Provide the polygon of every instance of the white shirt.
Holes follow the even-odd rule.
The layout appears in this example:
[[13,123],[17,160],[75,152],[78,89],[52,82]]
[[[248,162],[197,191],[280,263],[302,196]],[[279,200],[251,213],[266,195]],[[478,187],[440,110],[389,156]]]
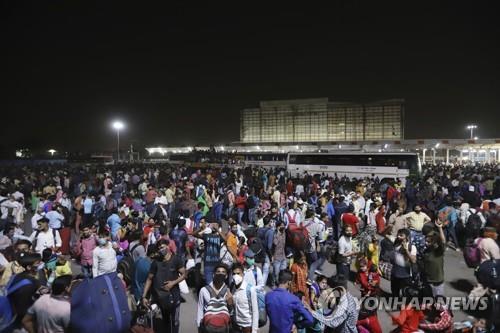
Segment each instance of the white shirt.
[[67,299],[60,297],[54,297],[48,294],[42,296],[28,309],[27,313],[35,317],[36,321],[36,327],[38,332],[49,332],[60,333],[65,332],[69,329],[70,320],[71,304],[69,298]]
[[304,192],[304,188],[302,184],[298,184],[296,187],[296,191],[295,192],[297,196],[298,196]]
[[60,205],[68,209],[69,210],[71,210],[71,200],[68,198],[61,197],[59,201]]
[[[260,268],[254,265],[252,268],[249,268],[245,269],[244,274],[244,280],[248,285],[256,287],[264,287],[265,285],[262,272]],[[254,279],[256,275],[257,279]]]
[[32,228],[34,230],[38,230],[38,226],[37,221],[44,217],[43,216],[43,215],[37,212],[33,216],[31,220]]
[[[344,236],[341,236],[338,242],[338,253],[341,255],[348,253],[353,251],[352,240],[352,238],[349,238],[349,239]],[[351,257],[346,257],[347,263],[350,263],[351,261]]]
[[301,214],[295,210],[291,209],[284,214],[284,218],[286,226],[288,226],[289,222],[289,218],[288,216],[289,214],[291,218],[295,220],[297,226],[300,226],[302,221],[301,220]]
[[56,210],[52,210],[45,214],[45,216],[48,220],[49,218],[49,227],[53,229],[60,229],[62,226],[62,221],[64,221],[64,216],[57,211]]
[[258,333],[258,318],[259,320],[258,303],[256,289],[255,287],[250,287],[244,280],[239,287],[235,290],[233,294],[234,308],[236,320],[236,324],[241,327],[252,327],[252,333]]
[[[42,254],[43,250],[47,248],[61,247],[62,243],[59,233],[56,229],[54,233],[50,227],[49,227],[47,231],[34,231],[30,237],[30,242],[34,243],[36,237],[37,239],[36,243],[35,252]],[[55,233],[55,239],[53,238]],[[38,233],[37,237],[35,235]]]
[[[9,208],[12,208],[13,210],[17,209],[20,205],[19,203],[8,198],[0,196],[0,201],[4,200],[2,201],[0,205],[1,213],[1,217],[2,219],[6,219],[8,216]],[[14,211],[12,213],[14,216]]]
[[116,253],[109,242],[105,247],[100,247],[102,246],[96,247],[93,251],[93,264],[92,269],[94,278],[101,275],[109,273],[115,272],[117,268],[117,264]]

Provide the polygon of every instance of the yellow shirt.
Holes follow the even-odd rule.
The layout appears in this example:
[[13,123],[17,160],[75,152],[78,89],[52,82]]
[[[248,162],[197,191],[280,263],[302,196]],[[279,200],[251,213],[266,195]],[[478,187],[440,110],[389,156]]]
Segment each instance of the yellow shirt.
[[407,223],[409,229],[412,229],[416,231],[421,231],[423,226],[426,222],[430,221],[430,219],[428,215],[422,212],[421,211],[418,215],[416,212],[411,212],[402,216],[406,219]]
[[66,262],[64,265],[56,266],[56,277],[59,277],[65,275],[72,275],[72,271],[70,266],[70,262],[68,261],[66,261]]

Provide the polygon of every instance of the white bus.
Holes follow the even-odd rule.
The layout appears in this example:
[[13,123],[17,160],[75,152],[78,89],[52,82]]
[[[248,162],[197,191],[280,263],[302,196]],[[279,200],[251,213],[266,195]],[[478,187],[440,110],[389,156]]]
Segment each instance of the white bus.
[[288,154],[287,163],[287,170],[292,177],[300,177],[306,172],[311,175],[318,174],[323,174],[331,176],[335,174],[339,177],[359,178],[376,176],[381,179],[388,178],[392,179],[418,175],[421,170],[420,162],[417,154],[409,153],[374,153],[352,152],[337,152],[333,153],[292,153]]

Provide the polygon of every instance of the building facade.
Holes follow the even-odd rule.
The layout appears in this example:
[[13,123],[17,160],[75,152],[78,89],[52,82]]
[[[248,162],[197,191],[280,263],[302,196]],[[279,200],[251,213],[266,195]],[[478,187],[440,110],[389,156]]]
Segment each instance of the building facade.
[[267,143],[331,142],[361,141],[374,140],[404,140],[404,99],[394,99],[365,104],[338,102],[329,101],[328,98],[308,99],[265,101],[261,102],[259,108],[242,109],[240,116],[240,143]]

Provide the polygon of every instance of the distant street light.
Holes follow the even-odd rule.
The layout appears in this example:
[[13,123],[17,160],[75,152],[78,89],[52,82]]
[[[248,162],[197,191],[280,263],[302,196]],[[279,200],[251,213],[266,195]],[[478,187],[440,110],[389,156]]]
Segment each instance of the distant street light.
[[52,155],[50,156],[54,156],[54,155],[57,151],[54,149],[49,149],[48,152]]
[[114,121],[112,124],[113,129],[115,129],[117,134],[117,161],[121,160],[120,159],[120,138],[119,136],[120,130],[124,129],[125,126],[123,122],[119,121]]
[[466,127],[469,131],[470,129],[470,139],[474,139],[474,134],[473,136],[474,129],[477,129],[477,125],[473,124],[469,125]]

